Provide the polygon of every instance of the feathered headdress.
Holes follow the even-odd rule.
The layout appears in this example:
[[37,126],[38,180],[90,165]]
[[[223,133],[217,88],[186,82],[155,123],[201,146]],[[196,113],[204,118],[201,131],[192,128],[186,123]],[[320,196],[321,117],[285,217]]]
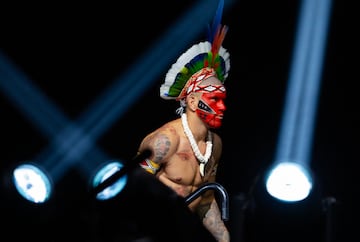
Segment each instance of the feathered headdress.
[[166,75],[164,83],[160,86],[160,96],[164,99],[170,99],[181,100],[187,95],[183,90],[188,87],[189,81],[194,74],[201,72],[204,68],[213,69],[215,75],[223,84],[227,77],[230,67],[229,52],[221,46],[227,32],[228,28],[226,25],[222,26],[221,22],[224,3],[224,0],[220,0],[215,16],[213,20],[212,26],[208,26],[208,40],[194,45],[179,57],[169,70]]

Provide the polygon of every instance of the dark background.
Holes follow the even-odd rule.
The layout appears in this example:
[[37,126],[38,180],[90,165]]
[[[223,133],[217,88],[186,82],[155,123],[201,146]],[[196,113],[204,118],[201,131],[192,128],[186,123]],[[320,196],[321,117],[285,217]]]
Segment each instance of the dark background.
[[[337,0],[333,1],[322,80],[315,124],[313,145],[310,165],[315,177],[315,185],[311,196],[303,202],[294,204],[283,204],[269,197],[264,189],[263,180],[264,171],[272,164],[276,148],[293,48],[297,17],[300,1],[265,1],[238,1],[224,12],[222,22],[230,27],[223,45],[231,54],[231,71],[226,83],[228,91],[227,110],[223,126],[217,131],[223,138],[224,147],[218,180],[227,190],[230,196],[230,219],[228,223],[234,240],[257,241],[348,241],[358,237],[355,225],[358,219],[357,199],[358,195],[357,179],[359,121],[358,100],[358,57],[355,53],[358,18],[349,2]],[[16,11],[13,7],[2,29],[3,36],[14,40],[12,47],[2,47],[0,51],[12,62],[52,101],[71,119],[76,119],[98,95],[142,56],[176,20],[192,6],[192,1],[156,1],[141,3],[133,1],[123,5],[89,4],[78,6],[72,5],[44,6],[44,10],[27,11],[27,5]],[[54,234],[51,241],[61,240],[75,233],[79,241],[101,241],[99,211],[87,203],[87,184],[78,168],[70,167],[56,185],[56,196],[50,204],[32,210],[32,206],[12,196],[7,181],[3,182],[2,207],[9,228],[39,235],[41,224]],[[169,65],[123,115],[97,140],[97,144],[112,158],[128,160],[133,157],[143,136],[167,121],[176,117],[175,110],[178,106],[176,102],[162,100],[157,94],[168,69],[175,59],[168,59]],[[50,142],[19,110],[6,95],[1,94],[0,100],[2,155],[0,166],[6,181],[6,173],[18,162],[34,159]],[[120,223],[119,227],[130,226],[115,213],[111,218]],[[336,203],[328,210],[324,204],[327,198],[336,198]],[[204,35],[194,36],[193,44],[204,39],[206,25]],[[130,202],[131,210],[139,210]],[[146,67],[151,69],[157,62]],[[123,206],[130,216],[129,208]]]

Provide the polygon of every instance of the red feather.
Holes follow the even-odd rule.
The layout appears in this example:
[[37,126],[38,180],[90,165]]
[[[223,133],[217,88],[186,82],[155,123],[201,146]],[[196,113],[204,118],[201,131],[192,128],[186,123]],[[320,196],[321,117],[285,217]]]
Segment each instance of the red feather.
[[225,38],[226,34],[228,30],[228,26],[224,25],[224,26],[219,25],[217,29],[216,33],[214,37],[211,49],[211,51],[213,55],[213,60],[219,52],[219,50]]

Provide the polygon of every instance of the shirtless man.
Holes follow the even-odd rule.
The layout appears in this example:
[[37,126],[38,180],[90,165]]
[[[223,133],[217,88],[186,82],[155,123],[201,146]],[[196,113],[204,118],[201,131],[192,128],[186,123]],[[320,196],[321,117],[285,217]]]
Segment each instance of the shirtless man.
[[[152,154],[140,164],[145,170],[154,175],[163,183],[175,191],[179,196],[186,197],[195,191],[203,184],[216,181],[216,173],[222,151],[222,139],[213,131],[221,126],[225,109],[226,90],[224,84],[230,68],[229,52],[221,46],[228,28],[220,24],[223,4],[221,0],[209,34],[209,40],[194,45],[179,57],[167,73],[164,82],[160,88],[160,96],[164,99],[171,99],[181,102],[177,112],[181,117],[167,123],[144,137],[137,152],[141,153],[149,149]],[[229,242],[230,238],[229,232],[221,218],[221,214],[214,195],[214,191],[209,190],[188,204],[189,209],[199,215],[205,228],[212,234],[216,241]]]
[[[186,112],[182,114],[181,118],[171,121],[146,136],[141,143],[139,150],[140,152],[147,149],[152,152],[151,157],[140,164],[146,169],[157,177],[162,182],[174,190],[180,196],[185,197],[192,193],[201,185],[208,182],[215,182],[216,178],[216,170],[221,155],[222,145],[221,138],[215,133],[208,130],[211,128],[216,128],[221,125],[225,106],[224,101],[226,94],[221,83],[216,77],[212,76],[202,81],[199,85],[200,89],[212,86],[217,88],[211,92],[202,91],[189,93],[186,98],[187,107]],[[218,241],[229,242],[229,233],[222,220],[214,195],[213,191],[207,191],[204,195],[199,197],[189,204],[189,208],[199,214],[203,220],[203,224],[216,239]],[[209,159],[204,168],[204,175],[202,175],[202,168],[190,142],[193,142],[200,152],[200,159],[205,159],[210,155]],[[188,126],[193,138],[189,138],[185,132],[184,124]],[[206,105],[216,112],[214,114],[208,113],[208,109],[203,109]],[[210,153],[205,151],[210,149]]]
[[[223,1],[220,1],[219,7],[212,26],[212,31],[209,35],[210,40],[194,45],[179,57],[166,74],[165,81],[160,88],[160,96],[165,99],[172,99],[180,102],[180,107],[177,111],[180,117],[165,124],[147,135],[142,141],[139,147],[139,153],[150,150],[152,154],[140,164],[145,170],[153,174],[164,184],[171,188],[180,196],[185,197],[189,195],[205,183],[216,181],[216,173],[222,151],[222,139],[213,131],[222,125],[225,107],[226,91],[224,82],[227,77],[230,66],[229,52],[221,46],[228,28],[220,24]],[[222,218],[213,191],[208,190],[188,205],[189,209],[200,216],[205,227],[214,237],[217,241],[226,242],[230,241],[230,236]]]

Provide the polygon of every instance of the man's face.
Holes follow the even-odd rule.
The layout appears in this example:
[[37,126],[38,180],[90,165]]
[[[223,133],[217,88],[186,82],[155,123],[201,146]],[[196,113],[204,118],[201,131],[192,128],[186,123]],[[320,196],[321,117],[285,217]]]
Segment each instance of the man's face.
[[201,119],[211,128],[218,128],[222,125],[222,121],[224,113],[226,109],[225,101],[226,97],[226,90],[224,86],[220,81],[213,77],[211,77],[212,80],[206,81],[198,86],[202,89],[198,104],[198,109],[197,107],[196,112]]

